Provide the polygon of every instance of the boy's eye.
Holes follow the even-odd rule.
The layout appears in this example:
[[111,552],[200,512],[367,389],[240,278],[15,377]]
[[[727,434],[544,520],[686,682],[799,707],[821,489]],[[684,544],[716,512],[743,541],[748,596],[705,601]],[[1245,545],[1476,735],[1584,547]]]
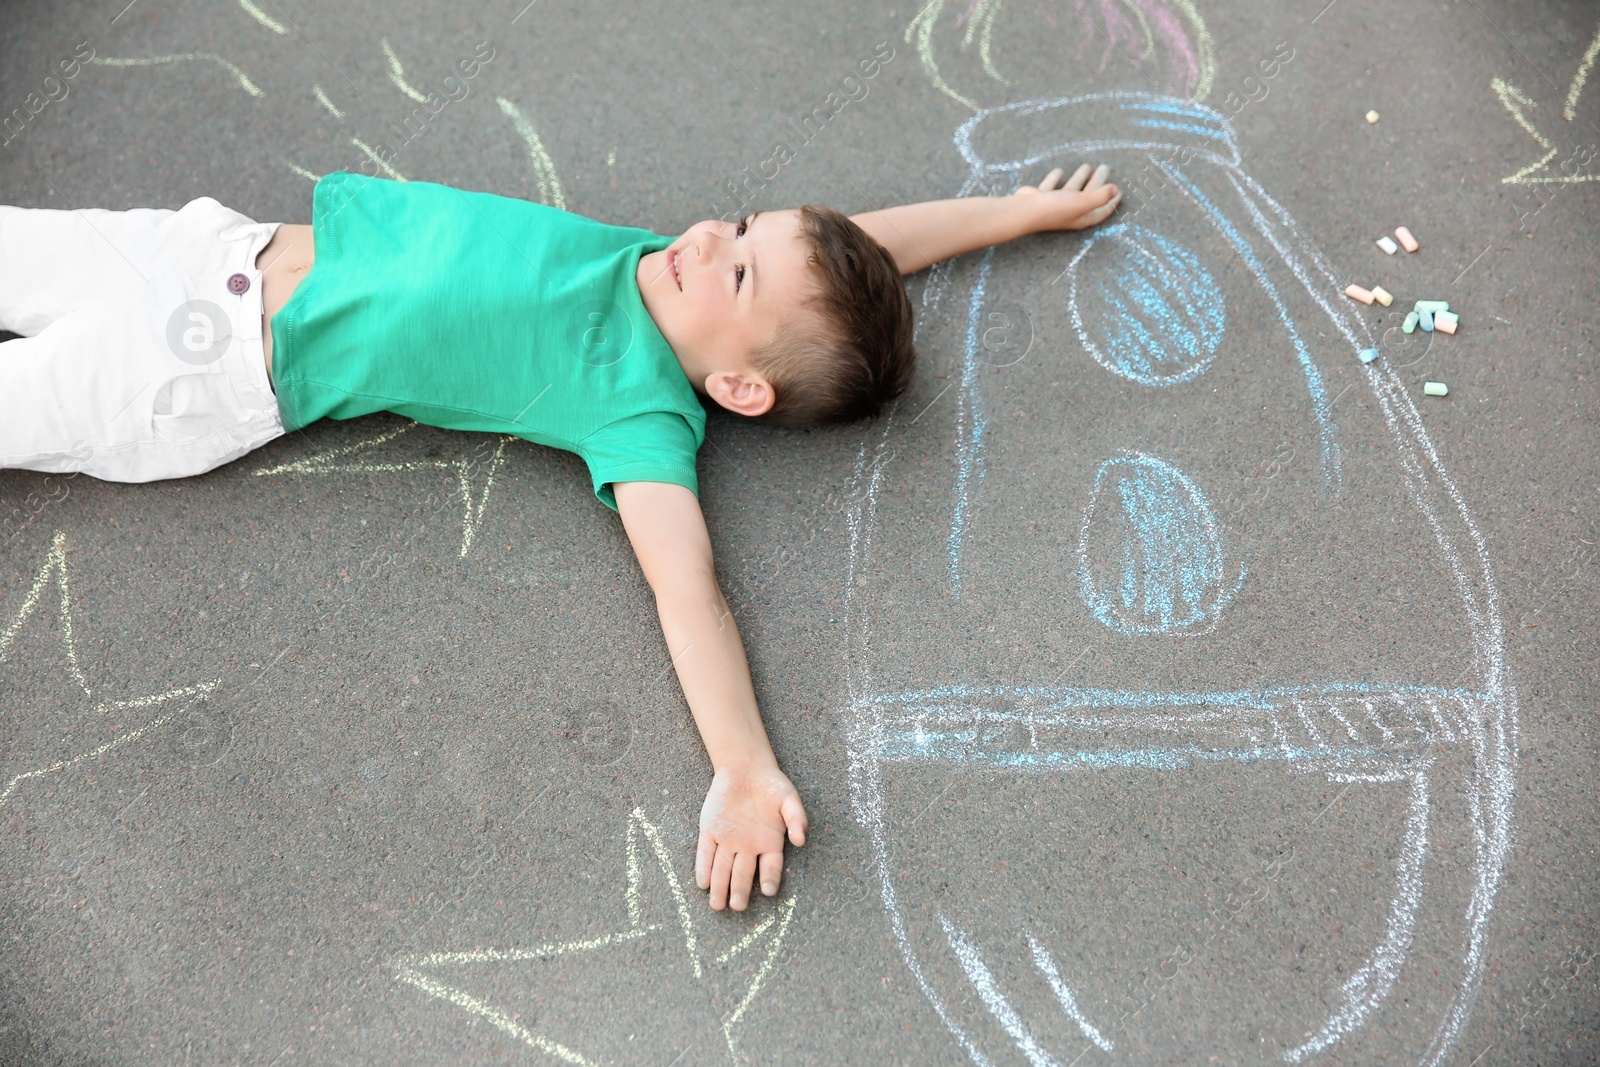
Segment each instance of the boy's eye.
[[736,287],[736,293],[738,292],[744,276],[745,268],[741,265],[736,265],[735,269]]
[[745,216],[739,220],[736,229],[736,237],[742,237],[748,226],[750,216]]

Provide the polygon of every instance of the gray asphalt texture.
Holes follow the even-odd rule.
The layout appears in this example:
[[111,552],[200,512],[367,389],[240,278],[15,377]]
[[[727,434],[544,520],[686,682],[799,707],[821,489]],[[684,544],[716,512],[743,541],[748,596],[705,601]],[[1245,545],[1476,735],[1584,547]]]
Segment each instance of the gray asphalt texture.
[[[1227,303],[1215,363],[1188,383],[1156,389],[1103,370],[1077,334],[1069,291],[1113,277],[1112,249],[1089,233],[1036,236],[911,279],[923,363],[891,419],[818,431],[765,430],[713,412],[701,458],[702,501],[776,751],[810,811],[810,843],[789,851],[782,895],[716,914],[692,885],[693,836],[710,772],[620,523],[593,495],[576,456],[379,417],[310,426],[206,477],[141,486],[0,471],[0,619],[11,636],[0,672],[0,1064],[1096,1064],[1591,1064],[1600,1061],[1595,664],[1599,542],[1595,181],[1502,181],[1600,175],[1600,78],[1580,78],[1600,17],[1582,2],[1195,1],[1215,49],[1206,104],[1232,117],[1245,173],[1294,220],[1297,263],[1323,257],[1337,281],[1298,282],[1220,169],[1197,159],[1123,207],[1129,222],[1189,249]],[[91,63],[0,149],[0,202],[36,207],[173,207],[207,194],[259,221],[310,222],[311,174],[354,168],[418,106],[390,75],[428,93],[485,40],[495,57],[392,161],[403,176],[539,200],[541,173],[502,99],[535,127],[572,211],[672,234],[734,207],[726,191],[885,41],[894,56],[759,193],[758,208],[820,202],[848,211],[959,194],[969,173],[951,138],[976,108],[1113,91],[1170,93],[1183,61],[1166,30],[1200,40],[1186,3],[1085,6],[1013,3],[937,7],[923,64],[911,4],[287,3],[83,2],[5,4],[0,110],[17,108],[84,41],[103,59],[207,54],[202,58],[133,66]],[[1207,585],[1212,628],[1130,636],[1095,618],[1084,590],[1115,568],[1115,494],[1092,496],[1097,470],[1127,488],[1136,452],[1200,486],[1220,529],[1222,578]],[[890,710],[970,700],[994,713],[939,758],[874,760]],[[1199,722],[1240,697],[1177,705],[1137,694],[1237,694],[1345,684],[1353,701],[1294,704],[1252,736]],[[1051,703],[1004,686],[1113,693],[1133,732],[1100,713],[1035,729]],[[1399,334],[1398,312],[1430,296],[1462,311],[1456,336]],[[1343,468],[1334,480],[1290,326],[1321,374]],[[1412,722],[1362,692],[1434,693],[1442,721]],[[259,474],[341,449],[379,471]],[[1317,298],[1382,342],[1369,373]],[[1202,191],[1254,250],[1282,305],[1193,195]],[[1111,106],[1087,102],[1046,137],[1089,139]],[[1404,223],[1423,247],[1390,259],[1372,241]],[[1348,281],[1389,288],[1394,308],[1353,306]],[[1100,154],[1126,184],[1146,157],[1117,148]],[[1001,153],[1040,133],[983,124]],[[1325,759],[1282,756],[1315,732]],[[1056,990],[1025,938],[1048,949]],[[1091,334],[1109,314],[1085,295]]]

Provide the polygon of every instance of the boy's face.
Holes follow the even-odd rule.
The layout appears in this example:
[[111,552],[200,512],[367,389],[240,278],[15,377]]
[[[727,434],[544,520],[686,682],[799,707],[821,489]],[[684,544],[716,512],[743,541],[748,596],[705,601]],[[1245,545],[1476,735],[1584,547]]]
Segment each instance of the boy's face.
[[719,394],[719,384],[707,385],[707,376],[721,375],[720,386],[737,391],[741,382],[724,377],[730,374],[765,383],[749,366],[748,354],[771,342],[812,284],[806,260],[810,247],[801,230],[798,210],[761,211],[732,222],[710,220],[697,223],[665,249],[641,257],[636,277],[647,310],[696,388],[729,407],[739,409]]

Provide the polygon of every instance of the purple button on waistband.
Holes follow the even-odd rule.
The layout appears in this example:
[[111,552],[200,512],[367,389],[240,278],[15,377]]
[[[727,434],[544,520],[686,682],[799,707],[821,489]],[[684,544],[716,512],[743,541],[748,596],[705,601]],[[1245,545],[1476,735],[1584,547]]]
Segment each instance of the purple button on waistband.
[[230,291],[236,295],[241,295],[247,291],[251,284],[248,275],[241,273],[235,273],[228,278],[227,285]]

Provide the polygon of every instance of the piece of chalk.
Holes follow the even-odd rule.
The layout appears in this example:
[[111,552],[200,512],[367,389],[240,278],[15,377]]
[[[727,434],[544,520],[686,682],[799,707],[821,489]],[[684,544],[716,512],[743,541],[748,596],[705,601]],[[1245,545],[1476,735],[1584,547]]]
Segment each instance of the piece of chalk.
[[1457,322],[1453,317],[1447,317],[1449,313],[1440,313],[1435,316],[1434,321],[1435,329],[1439,332],[1452,335],[1456,332]]
[[1393,255],[1398,251],[1398,247],[1393,239],[1386,235],[1377,239],[1376,243],[1386,254]]
[[1452,327],[1459,322],[1459,314],[1447,311],[1434,311],[1434,317],[1436,328],[1447,321]]
[[1414,332],[1420,317],[1418,312],[1412,311],[1407,314],[1401,326],[1402,332],[1409,335]]
[[1419,247],[1418,243],[1407,227],[1402,226],[1396,228],[1394,233],[1400,244],[1409,254],[1417,251]]
[[1419,316],[1419,325],[1424,332],[1432,332],[1434,328],[1433,312],[1422,310],[1418,312]]
[[1368,124],[1376,124],[1379,120],[1379,113],[1375,110],[1369,110],[1365,117]]
[[1394,297],[1380,286],[1374,286],[1371,292],[1374,299],[1383,306],[1387,307],[1392,305]]
[[1448,301],[1419,300],[1414,303],[1414,309],[1420,312],[1446,312],[1450,310]]
[[1424,394],[1430,396],[1436,396],[1440,397],[1448,395],[1448,387],[1445,383],[1437,382],[1426,382],[1424,386]]
[[1368,348],[1360,351],[1358,355],[1361,362],[1365,364],[1373,362],[1379,354],[1378,349],[1374,348]]
[[1345,291],[1346,295],[1363,303],[1369,305],[1373,303],[1374,297],[1372,292],[1356,284],[1350,284]]

